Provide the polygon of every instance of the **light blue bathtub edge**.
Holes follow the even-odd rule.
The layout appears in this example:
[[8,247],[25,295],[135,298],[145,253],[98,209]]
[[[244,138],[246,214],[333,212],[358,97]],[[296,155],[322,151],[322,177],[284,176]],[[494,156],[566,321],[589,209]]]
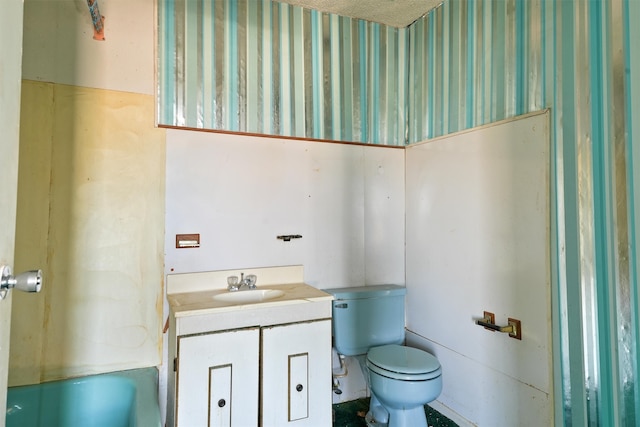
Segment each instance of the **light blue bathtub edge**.
[[95,376],[105,376],[124,377],[133,381],[136,385],[136,426],[143,427],[161,427],[161,419],[158,396],[158,370],[154,367],[149,367],[101,374]]

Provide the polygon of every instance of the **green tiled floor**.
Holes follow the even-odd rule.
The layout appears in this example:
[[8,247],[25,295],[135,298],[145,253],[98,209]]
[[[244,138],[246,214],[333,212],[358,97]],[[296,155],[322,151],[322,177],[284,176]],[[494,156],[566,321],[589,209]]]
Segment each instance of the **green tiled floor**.
[[[369,404],[369,399],[366,398],[333,405],[334,413],[334,427],[366,427],[365,417]],[[444,416],[427,405],[425,410],[429,427],[459,427],[455,423]]]

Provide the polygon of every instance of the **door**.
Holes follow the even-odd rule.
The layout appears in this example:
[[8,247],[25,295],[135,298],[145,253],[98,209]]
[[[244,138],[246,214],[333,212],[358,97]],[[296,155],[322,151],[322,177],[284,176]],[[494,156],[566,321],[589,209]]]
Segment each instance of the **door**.
[[177,427],[204,426],[213,427],[252,426],[258,424],[259,360],[259,328],[235,330],[183,337],[178,337],[178,351],[176,401],[176,423]]
[[322,320],[309,322],[275,326],[262,328],[262,363],[261,426],[266,427],[281,427],[290,425],[300,427],[330,426],[332,421],[331,392],[331,320]]
[[[22,44],[23,0],[5,0],[0,15],[0,80],[0,195],[1,199],[0,208],[0,265],[12,266],[14,247],[16,211],[19,132]],[[0,403],[4,409],[6,405],[6,398],[11,311],[11,299],[10,295],[0,302]],[[5,419],[3,415],[0,419],[0,425],[4,426]]]

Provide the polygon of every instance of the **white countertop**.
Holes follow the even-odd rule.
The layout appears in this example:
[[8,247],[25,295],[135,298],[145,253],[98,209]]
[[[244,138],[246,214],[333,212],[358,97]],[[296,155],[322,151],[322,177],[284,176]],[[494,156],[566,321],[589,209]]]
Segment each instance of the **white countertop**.
[[[176,318],[209,314],[242,311],[290,305],[327,301],[333,300],[333,296],[318,289],[304,283],[287,283],[289,284],[259,286],[258,289],[271,289],[284,291],[284,295],[266,301],[247,303],[235,303],[213,299],[214,295],[230,292],[225,289],[219,289],[195,292],[177,293],[168,295],[168,300],[171,311]],[[235,292],[251,292],[251,290],[241,290]]]

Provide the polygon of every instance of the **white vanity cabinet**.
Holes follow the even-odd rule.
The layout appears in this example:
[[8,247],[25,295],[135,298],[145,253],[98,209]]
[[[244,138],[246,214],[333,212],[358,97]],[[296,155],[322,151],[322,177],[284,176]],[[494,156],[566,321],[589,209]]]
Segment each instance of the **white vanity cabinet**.
[[299,284],[281,287],[289,298],[262,304],[225,305],[208,303],[213,300],[211,291],[170,296],[169,355],[174,358],[168,373],[167,426],[188,427],[244,427],[251,426],[274,427],[293,426],[328,427],[332,426],[331,365],[331,296],[307,285]]

